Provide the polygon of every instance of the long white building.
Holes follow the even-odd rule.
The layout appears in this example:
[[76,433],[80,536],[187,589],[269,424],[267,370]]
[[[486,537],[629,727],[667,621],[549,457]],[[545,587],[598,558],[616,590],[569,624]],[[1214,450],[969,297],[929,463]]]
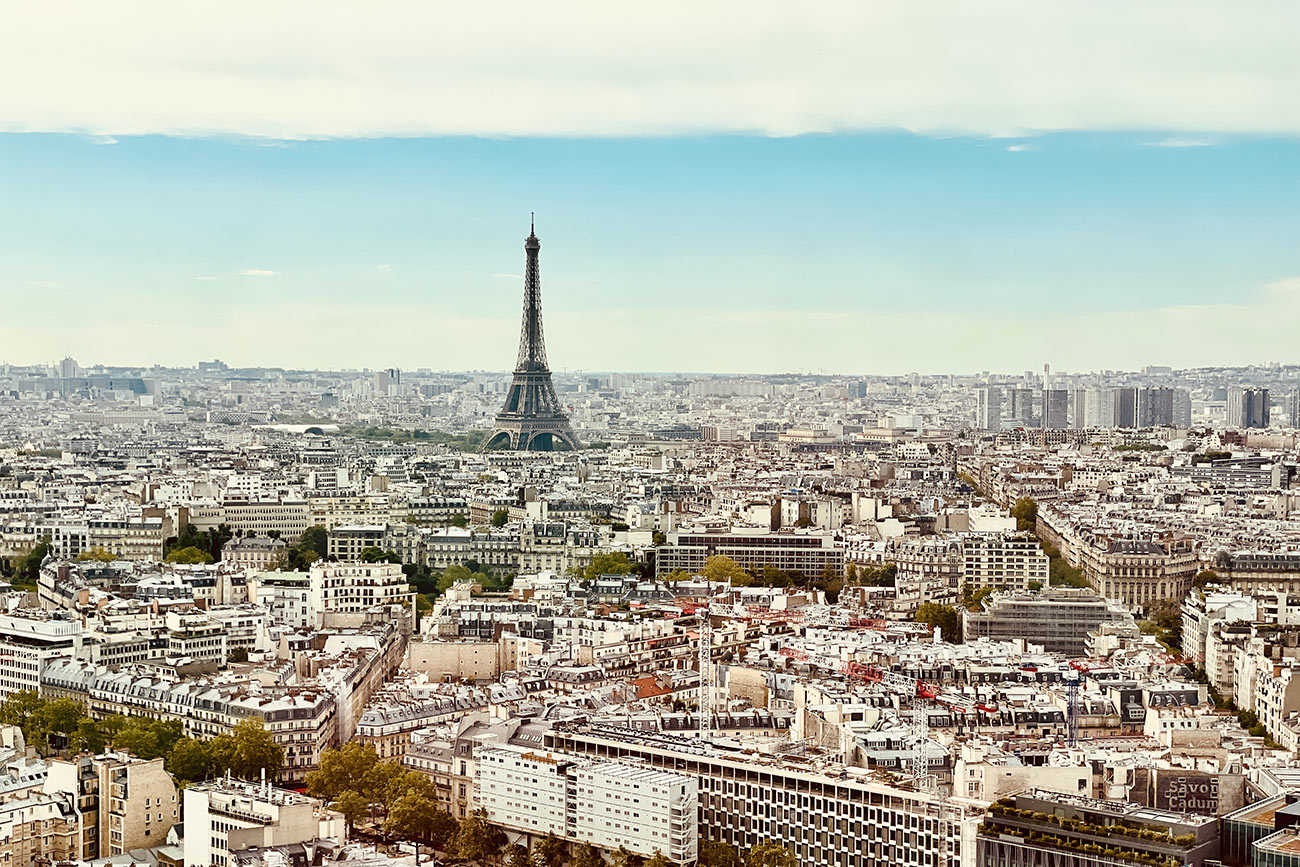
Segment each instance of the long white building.
[[696,860],[698,843],[698,786],[694,777],[630,762],[597,761],[558,753],[513,746],[489,749],[478,754],[476,790],[479,802],[493,822],[529,841],[551,834],[611,851],[621,846],[635,853],[650,856],[659,851],[672,862],[687,863]]

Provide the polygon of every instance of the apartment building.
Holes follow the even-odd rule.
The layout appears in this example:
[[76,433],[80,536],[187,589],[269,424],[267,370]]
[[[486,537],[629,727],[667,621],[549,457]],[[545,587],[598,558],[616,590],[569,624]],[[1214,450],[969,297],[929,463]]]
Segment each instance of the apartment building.
[[180,720],[187,736],[205,739],[230,731],[244,718],[261,718],[285,753],[285,766],[280,779],[297,783],[319,764],[321,752],[339,744],[338,701],[334,693],[320,686],[263,686],[255,682],[222,677],[185,680],[143,669],[125,668],[116,670],[72,659],[57,659],[46,666],[41,681],[41,693],[52,698],[66,697],[85,702],[94,719],[114,714]]
[[306,843],[316,840],[331,839],[341,843],[346,841],[346,823],[342,814],[327,809],[317,799],[266,784],[227,779],[188,786],[184,791],[183,812],[185,832],[183,844],[184,867],[234,867],[237,853],[250,849]]
[[308,503],[304,500],[283,499],[257,502],[224,502],[220,508],[221,521],[236,531],[251,532],[258,536],[270,536],[273,532],[290,544],[296,543],[300,536],[311,524],[311,516]]
[[176,658],[189,659],[197,663],[221,666],[225,664],[228,654],[225,626],[214,619],[206,612],[190,606],[167,611],[166,626],[168,645],[168,655]]
[[708,558],[717,555],[727,556],[747,569],[758,572],[766,566],[810,576],[819,576],[828,568],[837,575],[844,573],[846,552],[830,533],[792,532],[676,530],[668,534],[666,544],[656,549],[656,576],[662,576],[678,570],[693,574],[701,572]]
[[0,867],[27,867],[75,858],[78,831],[75,819],[72,796],[67,794],[50,795],[42,793],[0,803]]
[[598,761],[514,746],[483,750],[478,755],[476,787],[478,800],[494,823],[530,842],[550,834],[610,851],[621,846],[644,857],[660,852],[673,863],[688,863],[696,860],[698,833],[698,793],[696,780],[690,776],[625,762]]
[[[1038,789],[996,802],[978,831],[977,864],[995,867],[1040,867],[1047,862],[1056,867],[1131,867],[1133,863],[1186,865],[1196,867],[1219,862],[1219,821],[1213,816],[1171,812],[1120,801],[1111,801]],[[1043,860],[1050,853],[1050,862]]]
[[361,553],[366,549],[371,547],[386,550],[385,539],[387,528],[386,524],[341,524],[329,530],[327,555],[334,560],[345,562],[359,561]]
[[238,568],[257,570],[265,569],[274,558],[286,551],[287,543],[282,539],[263,536],[245,536],[230,540],[223,547],[221,553],[222,561]]
[[1050,561],[1037,540],[1029,535],[993,535],[973,535],[962,540],[961,547],[963,562],[962,581],[973,588],[990,586],[1013,590],[1027,590],[1032,581],[1043,587],[1048,586]]
[[161,758],[147,760],[121,753],[110,752],[99,756],[81,755],[71,759],[50,759],[44,789],[45,794],[67,794],[73,796],[77,832],[73,858],[86,861],[116,856],[135,849],[151,848],[163,845],[172,826],[180,821],[177,789]]
[[171,534],[171,522],[169,518],[132,516],[107,516],[87,519],[86,545],[88,549],[101,549],[121,560],[147,562],[155,562],[163,559],[165,539]]
[[414,595],[400,565],[385,563],[326,563],[319,561],[310,567],[309,595],[309,609],[322,621],[328,615],[363,615],[377,606],[405,604],[412,618],[414,617]]
[[1133,625],[1133,616],[1110,601],[1087,589],[1052,587],[1036,593],[1024,592],[995,593],[985,598],[981,611],[963,611],[963,634],[966,639],[987,638],[998,640],[1023,639],[1043,646],[1044,650],[1074,656],[1085,656],[1088,633],[1097,631],[1102,624]]
[[316,620],[315,611],[312,606],[311,577],[309,572],[261,572],[250,578],[248,592],[250,601],[266,610],[271,618],[278,624],[292,628],[314,627]]
[[0,615],[0,699],[19,691],[39,691],[43,669],[53,660],[81,655],[83,643],[83,627],[79,621],[37,611],[24,611],[18,614]]
[[778,842],[795,854],[799,864],[817,867],[854,867],[866,863],[906,865],[971,864],[976,826],[982,812],[962,799],[951,799],[942,811],[937,796],[889,785],[871,772],[831,763],[822,768],[814,762],[784,762],[780,758],[726,753],[687,737],[594,723],[559,723],[540,735],[546,750],[605,761],[626,762],[696,778],[699,803],[698,832],[702,839],[722,842],[743,851],[763,842]]

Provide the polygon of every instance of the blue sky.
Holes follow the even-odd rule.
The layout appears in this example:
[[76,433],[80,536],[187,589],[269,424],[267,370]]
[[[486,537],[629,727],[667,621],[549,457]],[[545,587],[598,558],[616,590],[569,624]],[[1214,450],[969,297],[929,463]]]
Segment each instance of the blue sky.
[[[1176,66],[1189,60],[1171,49],[1166,71],[1084,88],[1078,78],[1108,78],[1124,57],[1088,74],[1046,69],[1046,93],[1013,98],[1000,62],[970,75],[932,81],[861,118],[856,99],[833,93],[845,76],[806,72],[808,57],[839,57],[834,35],[818,29],[798,72],[773,84],[769,70],[616,67],[604,53],[545,79],[546,112],[530,97],[515,107],[518,123],[469,103],[432,116],[412,102],[409,125],[370,73],[333,69],[323,89],[312,83],[317,63],[358,52],[355,38],[274,64],[254,51],[233,60],[216,48],[221,34],[189,36],[204,62],[168,55],[143,72],[114,57],[74,57],[87,71],[139,84],[99,101],[75,96],[55,74],[45,103],[1,104],[0,145],[0,288],[21,327],[0,332],[0,361],[29,362],[72,354],[85,362],[190,364],[215,355],[241,365],[504,369],[514,358],[527,213],[537,211],[549,352],[556,369],[886,372],[1106,368],[1289,361],[1300,304],[1300,119],[1294,101],[1269,104],[1273,87],[1296,71],[1210,45],[1228,83],[1217,89]],[[178,97],[149,92],[160,68],[173,77],[220,74],[219,82]],[[257,112],[242,87],[294,87],[285,117]],[[917,43],[944,42],[893,4],[883,4]],[[799,48],[801,39],[740,27],[739,41]],[[946,94],[983,75],[993,96],[954,103]],[[337,94],[353,87],[393,115],[340,106]],[[864,81],[909,71],[857,67],[856,52],[840,59]],[[1269,27],[1223,34],[1269,49]],[[690,80],[672,102],[659,91],[681,85],[682,69],[709,85],[704,96]],[[388,72],[424,74],[424,55]],[[906,81],[925,83],[934,71],[917,67]],[[759,100],[749,90],[751,76],[772,96]],[[312,111],[294,111],[309,95],[321,98]],[[31,34],[54,24],[32,15]]]

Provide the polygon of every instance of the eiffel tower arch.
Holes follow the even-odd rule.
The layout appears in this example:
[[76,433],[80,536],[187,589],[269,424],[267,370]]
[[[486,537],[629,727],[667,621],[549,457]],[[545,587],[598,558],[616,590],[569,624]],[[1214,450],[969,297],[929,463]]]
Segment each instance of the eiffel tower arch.
[[541,310],[539,259],[540,243],[533,224],[524,245],[526,256],[523,315],[517,360],[511,387],[491,433],[484,443],[483,450],[547,451],[578,450],[581,446],[572,430],[554,389],[546,357]]

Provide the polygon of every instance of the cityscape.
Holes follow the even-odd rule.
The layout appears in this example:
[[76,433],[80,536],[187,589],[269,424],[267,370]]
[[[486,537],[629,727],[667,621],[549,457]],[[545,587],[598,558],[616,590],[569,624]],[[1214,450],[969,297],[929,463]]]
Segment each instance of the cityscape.
[[87,3],[72,17],[34,8],[15,14],[2,66],[34,83],[31,94],[0,94],[0,832],[1,867],[1300,867],[1300,359],[1295,359],[1300,112],[1295,9],[1234,13],[1211,4],[1098,6],[827,4],[822,14],[719,2],[633,15],[608,8],[439,9],[382,0],[373,12],[234,0],[218,13],[148,2],[132,13]]

